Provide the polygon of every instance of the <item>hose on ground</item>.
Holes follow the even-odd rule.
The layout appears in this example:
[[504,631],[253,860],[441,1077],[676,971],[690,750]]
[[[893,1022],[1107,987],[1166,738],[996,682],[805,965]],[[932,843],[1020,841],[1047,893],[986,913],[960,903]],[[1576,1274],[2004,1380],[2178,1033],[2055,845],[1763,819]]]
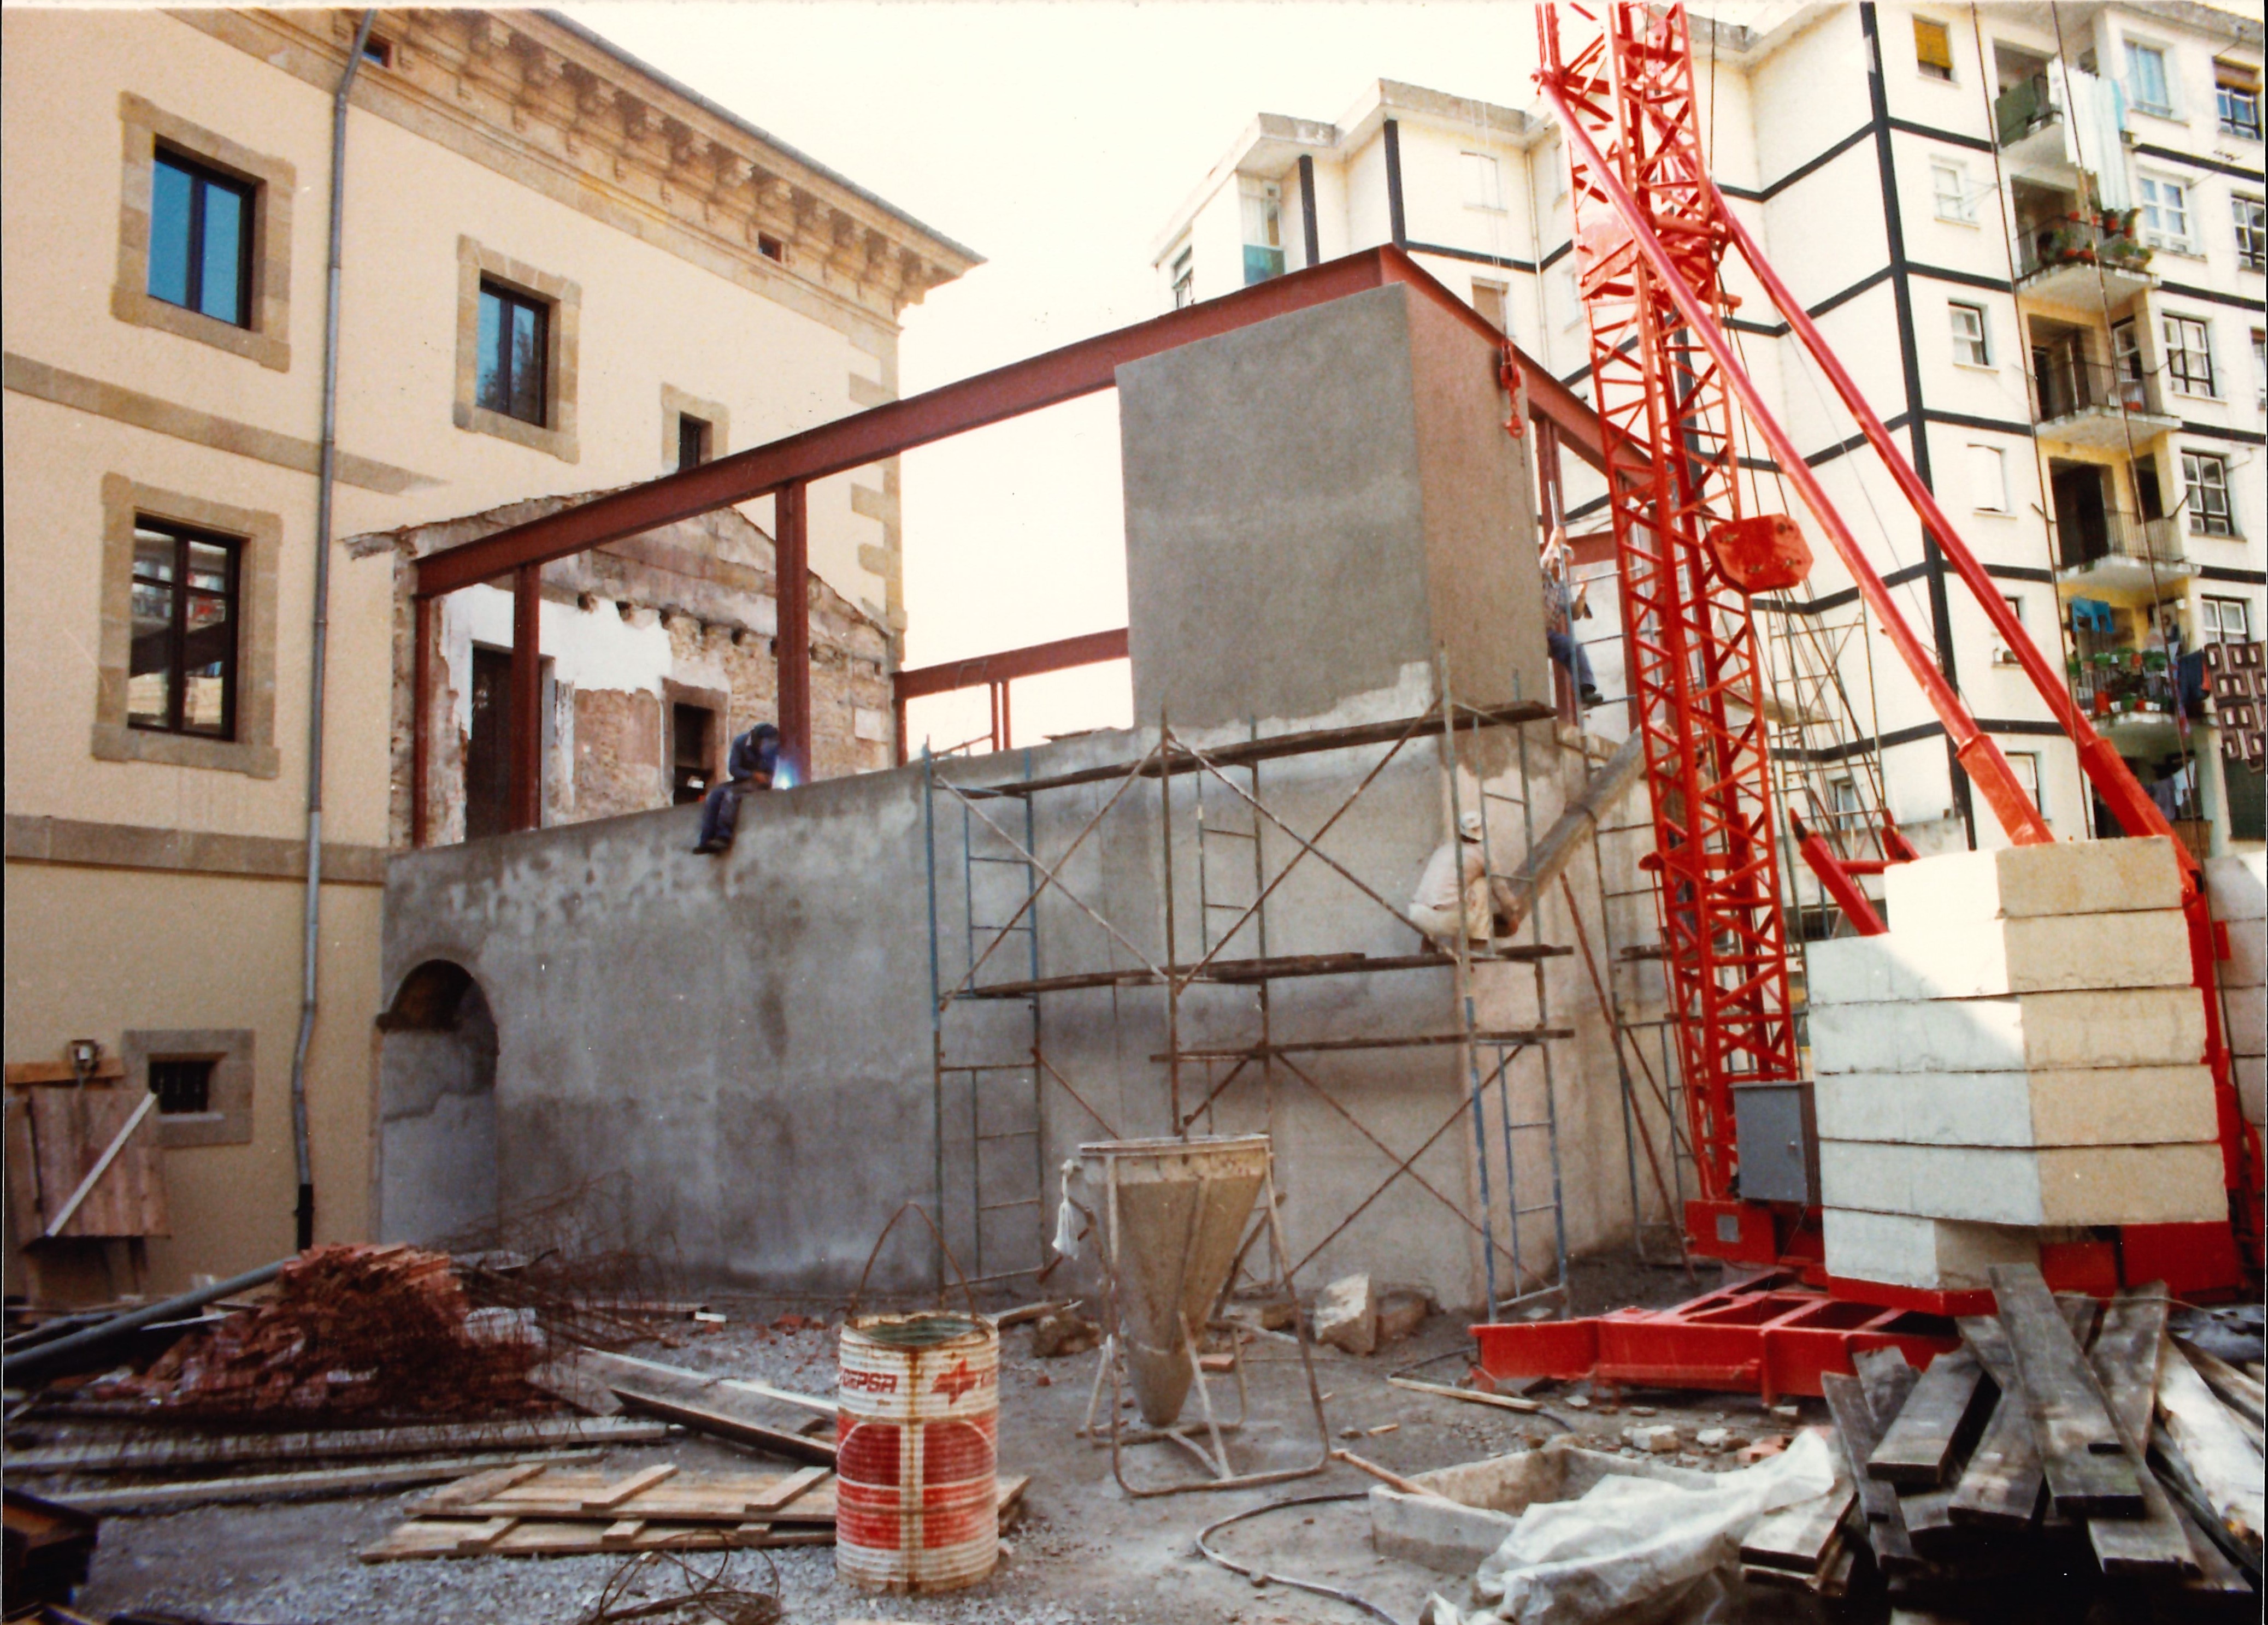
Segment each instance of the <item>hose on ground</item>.
[[1379,1606],[1344,1590],[1297,1577],[1246,1566],[1221,1554],[1208,1544],[1209,1538],[1231,1525],[1266,1514],[1300,1507],[1366,1500],[1367,1491],[1297,1496],[1276,1501],[1233,1513],[1203,1528],[1196,1538],[1197,1551],[1208,1560],[1258,1585],[1279,1585],[1342,1602],[1389,1625],[1403,1625],[1395,1616]]

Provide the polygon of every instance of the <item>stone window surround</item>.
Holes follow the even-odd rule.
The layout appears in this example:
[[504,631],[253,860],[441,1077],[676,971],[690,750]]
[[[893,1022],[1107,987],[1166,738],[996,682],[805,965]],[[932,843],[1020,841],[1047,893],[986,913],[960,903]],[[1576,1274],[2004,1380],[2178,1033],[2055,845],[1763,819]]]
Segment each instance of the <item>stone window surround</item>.
[[[579,461],[577,404],[580,290],[577,283],[540,271],[461,234],[458,239],[458,327],[453,423],[461,430],[492,435],[573,464]],[[537,425],[476,405],[480,285],[483,278],[501,283],[549,305],[544,424]]]
[[724,403],[695,396],[665,382],[660,386],[661,419],[661,468],[666,473],[677,472],[679,449],[678,432],[680,415],[689,415],[710,424],[709,460],[712,461],[727,454],[729,448],[730,408]]
[[[290,162],[254,152],[232,140],[163,111],[131,92],[121,92],[118,106],[124,143],[117,273],[111,298],[112,315],[122,321],[158,329],[216,347],[279,371],[288,371],[291,361],[288,326],[292,200],[296,191],[296,171]],[[151,296],[147,290],[156,147],[160,141],[214,169],[251,184],[254,188],[249,326],[242,327]]]
[[[232,506],[137,483],[122,474],[107,473],[102,478],[102,569],[96,703],[90,754],[98,761],[139,761],[239,773],[265,780],[279,776],[279,754],[275,740],[277,585],[282,526],[281,516]],[[131,652],[131,585],[136,520],[144,515],[239,539],[234,739],[219,739],[129,726],[128,687]]]
[[254,1070],[254,1032],[248,1029],[128,1029],[122,1033],[121,1048],[129,1088],[147,1092],[151,1061],[168,1059],[211,1059],[215,1062],[206,1113],[155,1114],[160,1146],[168,1150],[251,1143],[254,1137],[252,1111]]

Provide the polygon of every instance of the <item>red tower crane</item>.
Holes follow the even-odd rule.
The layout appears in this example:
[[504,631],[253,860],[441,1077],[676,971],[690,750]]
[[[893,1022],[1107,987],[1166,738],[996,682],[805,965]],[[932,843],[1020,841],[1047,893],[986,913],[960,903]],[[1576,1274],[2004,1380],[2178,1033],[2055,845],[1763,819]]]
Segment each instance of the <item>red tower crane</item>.
[[[1700,1196],[1684,1214],[1690,1248],[1704,1254],[1772,1266],[1834,1287],[1845,1303],[1703,1304],[1683,1320],[1646,1320],[1476,1329],[1489,1371],[1602,1374],[1619,1336],[1624,1379],[1784,1386],[1843,1362],[1852,1334],[1884,1335],[1867,1304],[1967,1313],[1987,1307],[1990,1294],[1928,1293],[1824,1280],[1814,1210],[1740,1200],[1732,1092],[1746,1085],[1798,1081],[1768,768],[1764,685],[1747,595],[1800,581],[1810,560],[1792,519],[1742,514],[1733,415],[1737,403],[1849,572],[1859,592],[1946,729],[1958,761],[2014,844],[2053,840],[2037,808],[1898,609],[1882,580],[1743,368],[1730,338],[1724,261],[1736,251],[1822,371],[2073,742],[2096,793],[2128,834],[2172,836],[2170,827],[2113,748],[2093,730],[1839,362],[1711,179],[1703,147],[1686,9],[1638,0],[1559,0],[1539,6],[1540,89],[1565,127],[1570,153],[1576,274],[1590,323],[1592,386],[1608,449],[1609,487],[1637,730],[1642,734],[1657,845],[1651,857]],[[2232,1215],[2229,1224],[2129,1227],[2105,1274],[2102,1254],[2073,1255],[2074,1285],[2175,1276],[2192,1292],[2237,1285],[2239,1238],[2258,1269],[2260,1144],[2239,1114],[2218,1015],[2215,938],[2198,864],[2179,842],[2196,982],[2203,996]],[[1727,1347],[1722,1333],[1763,1335],[1769,1325],[1830,1335],[1774,1376],[1770,1359]],[[1823,849],[1805,851],[1863,933],[1883,927]]]

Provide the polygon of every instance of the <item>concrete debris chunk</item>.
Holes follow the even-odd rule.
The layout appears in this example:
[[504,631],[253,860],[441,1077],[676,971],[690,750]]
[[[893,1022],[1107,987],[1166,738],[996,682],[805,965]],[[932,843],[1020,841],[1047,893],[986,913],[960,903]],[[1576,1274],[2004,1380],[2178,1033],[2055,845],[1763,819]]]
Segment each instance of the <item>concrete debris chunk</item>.
[[1044,1316],[1033,1322],[1031,1342],[1034,1357],[1040,1358],[1064,1357],[1088,1352],[1099,1347],[1102,1337],[1100,1327],[1068,1308]]
[[1633,1448],[1652,1454],[1669,1454],[1676,1452],[1681,1448],[1677,1430],[1674,1426],[1667,1424],[1649,1424],[1624,1428],[1623,1437]]
[[1418,1330],[1432,1311],[1427,1293],[1415,1289],[1397,1288],[1389,1290],[1379,1297],[1376,1342],[1381,1345],[1395,1342]]
[[1358,1273],[1331,1283],[1320,1296],[1314,1311],[1313,1331],[1315,1341],[1353,1355],[1366,1356],[1373,1352],[1379,1341],[1378,1308],[1370,1276]]

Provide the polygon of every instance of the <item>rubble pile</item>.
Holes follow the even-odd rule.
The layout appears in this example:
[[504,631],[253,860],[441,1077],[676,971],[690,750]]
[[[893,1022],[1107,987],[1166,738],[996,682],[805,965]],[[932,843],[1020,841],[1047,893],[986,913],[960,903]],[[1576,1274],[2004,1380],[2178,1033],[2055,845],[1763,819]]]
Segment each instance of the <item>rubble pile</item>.
[[89,1397],[137,1398],[172,1412],[236,1417],[313,1412],[360,1418],[468,1418],[549,1408],[553,1401],[527,1383],[526,1373],[543,1356],[540,1341],[520,1320],[489,1323],[499,1312],[483,1310],[475,1320],[447,1255],[398,1246],[341,1245],[312,1249],[283,1269],[273,1299],[238,1312],[210,1329],[184,1337],[141,1375],[112,1379],[88,1389]]

